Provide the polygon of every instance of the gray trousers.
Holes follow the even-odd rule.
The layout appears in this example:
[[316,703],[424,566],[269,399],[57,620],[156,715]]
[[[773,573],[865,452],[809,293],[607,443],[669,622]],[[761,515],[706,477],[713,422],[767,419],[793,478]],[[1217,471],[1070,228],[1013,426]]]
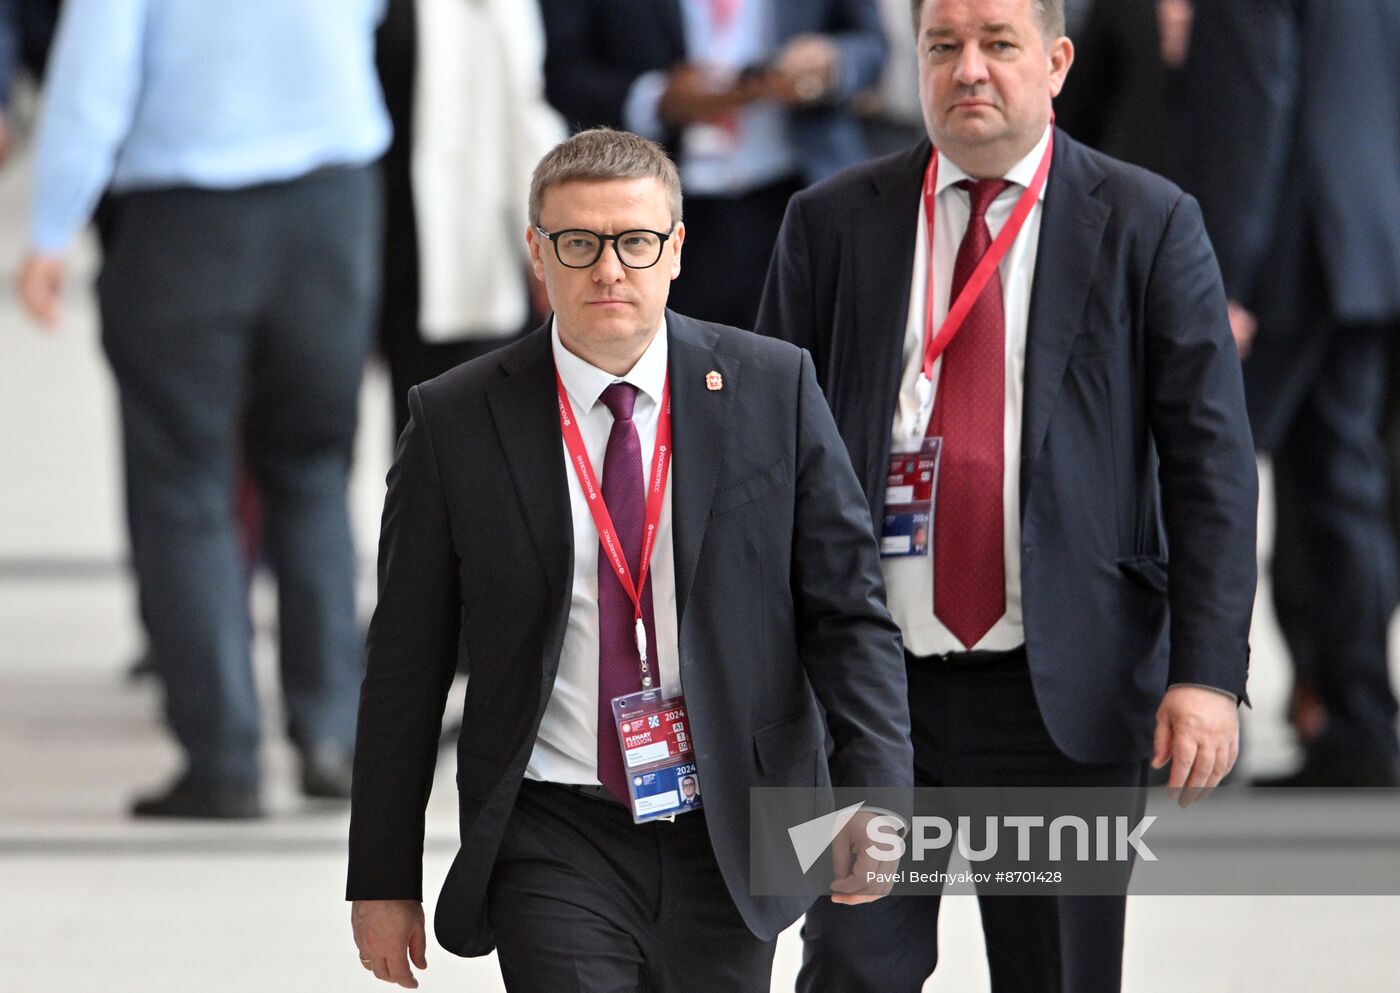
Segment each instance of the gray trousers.
[[232,507],[242,466],[253,475],[263,510],[263,552],[277,579],[282,685],[291,735],[299,746],[352,744],[362,659],[354,610],[354,559],[347,509],[347,481],[358,414],[358,394],[378,303],[383,202],[377,166],[322,170],[293,181],[232,191],[173,189],[125,194],[116,199],[107,254],[98,282],[104,347],[119,386],[133,558],[153,660],[165,686],[167,716],[195,778],[252,784],[258,779],[259,709],[251,672],[247,584]]

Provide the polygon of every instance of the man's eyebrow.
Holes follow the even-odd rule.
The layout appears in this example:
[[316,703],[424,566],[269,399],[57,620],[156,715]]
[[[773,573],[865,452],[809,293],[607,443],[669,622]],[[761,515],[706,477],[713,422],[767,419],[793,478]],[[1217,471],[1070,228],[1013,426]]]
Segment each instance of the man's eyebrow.
[[[1004,34],[1015,36],[1017,32],[1015,26],[1007,22],[988,22],[980,26],[980,33],[984,35],[1000,35]],[[952,27],[944,25],[936,25],[928,28],[924,33],[925,38],[937,37],[942,38],[953,36],[956,32]]]

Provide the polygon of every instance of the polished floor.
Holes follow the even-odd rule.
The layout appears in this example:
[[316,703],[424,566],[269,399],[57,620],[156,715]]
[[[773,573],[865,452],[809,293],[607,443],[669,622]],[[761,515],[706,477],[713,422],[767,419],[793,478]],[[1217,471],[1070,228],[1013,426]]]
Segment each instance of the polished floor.
[[[342,898],[345,813],[300,802],[291,786],[290,754],[277,731],[269,590],[260,582],[255,592],[259,678],[268,704],[266,761],[274,817],[250,827],[134,823],[122,814],[132,794],[171,775],[178,760],[159,723],[155,690],[124,675],[142,645],[123,557],[115,412],[110,378],[101,358],[91,300],[93,251],[86,244],[73,253],[62,331],[43,334],[20,315],[11,278],[22,250],[27,164],[22,153],[0,175],[0,607],[0,993],[255,993],[371,990],[378,985],[357,966]],[[1130,907],[1125,989],[1139,993],[1390,991],[1400,983],[1400,898],[1153,897],[1135,899]],[[1292,760],[1279,713],[1287,676],[1265,589],[1258,612],[1245,765],[1253,771],[1284,767]],[[353,494],[368,609],[372,598],[372,556],[390,433],[384,379],[374,370],[366,381],[360,449]],[[974,900],[949,899],[941,926],[944,961],[927,991],[977,993],[988,988]],[[456,845],[450,756],[430,806],[425,879],[434,896]],[[461,960],[431,948],[423,990],[489,993],[502,988],[493,960]],[[780,941],[773,990],[789,990],[801,952],[794,930]]]

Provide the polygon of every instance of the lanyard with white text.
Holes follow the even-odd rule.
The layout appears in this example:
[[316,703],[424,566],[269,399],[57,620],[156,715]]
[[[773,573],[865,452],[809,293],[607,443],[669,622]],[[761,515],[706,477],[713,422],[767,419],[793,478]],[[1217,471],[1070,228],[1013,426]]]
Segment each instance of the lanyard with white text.
[[927,229],[928,263],[923,367],[917,386],[920,410],[926,410],[932,402],[933,366],[962,326],[981,292],[1007,254],[1038,200],[1047,178],[1053,156],[1054,134],[1052,125],[1044,154],[1030,185],[1024,192],[998,236],[976,267],[935,334],[933,326],[936,195],[939,156],[936,147],[932,152],[924,179],[923,202]]
[[648,658],[647,641],[640,591],[644,588],[658,528],[672,451],[669,374],[663,388],[647,499],[644,535],[638,577],[634,582],[590,460],[563,382],[556,370],[556,381],[561,423],[565,444],[590,510],[604,550],[622,587],[634,604],[635,637],[640,661],[643,687],[650,688],[653,684]]

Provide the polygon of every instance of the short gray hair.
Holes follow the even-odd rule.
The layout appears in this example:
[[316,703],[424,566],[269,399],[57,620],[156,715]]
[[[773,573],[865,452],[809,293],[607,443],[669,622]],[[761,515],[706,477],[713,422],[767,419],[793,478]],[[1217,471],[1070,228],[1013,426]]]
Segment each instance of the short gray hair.
[[672,226],[682,221],[682,195],[679,175],[675,165],[659,145],[632,133],[605,128],[595,128],[578,133],[551,149],[536,166],[531,179],[528,208],[531,223],[538,226],[544,192],[550,187],[573,181],[654,178],[661,182],[668,195]]
[[[1065,0],[1031,0],[1032,9],[1039,23],[1043,37],[1051,40],[1066,34]],[[928,0],[912,0],[911,5],[915,31],[917,35],[923,9]]]

